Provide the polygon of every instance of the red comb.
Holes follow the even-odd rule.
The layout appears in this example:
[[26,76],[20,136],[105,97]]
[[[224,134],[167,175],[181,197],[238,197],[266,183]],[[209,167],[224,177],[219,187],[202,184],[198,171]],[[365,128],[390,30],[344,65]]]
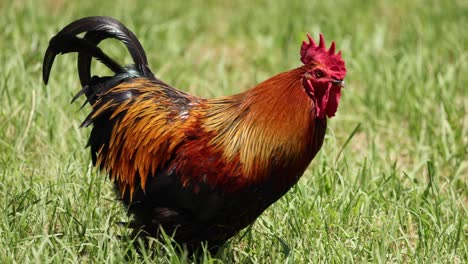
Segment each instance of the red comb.
[[332,42],[332,43],[328,51],[326,49],[325,41],[323,36],[324,35],[320,34],[319,44],[318,46],[309,34],[307,34],[307,39],[308,37],[309,43],[303,41],[301,49],[301,60],[304,64],[308,64],[312,61],[313,61],[317,54],[322,54],[327,53],[330,58],[340,59],[341,61],[341,51],[336,54],[335,53],[336,48],[335,46],[335,42]]

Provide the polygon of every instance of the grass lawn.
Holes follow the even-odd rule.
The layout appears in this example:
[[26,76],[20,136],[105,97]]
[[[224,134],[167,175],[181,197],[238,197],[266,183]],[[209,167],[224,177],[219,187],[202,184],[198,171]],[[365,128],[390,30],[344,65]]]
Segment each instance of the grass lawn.
[[[310,1],[104,1],[24,0],[14,1],[0,0],[0,263],[78,263],[125,262],[183,263],[185,258],[168,245],[155,243],[146,251],[136,254],[130,243],[118,238],[130,232],[115,223],[129,220],[113,192],[111,181],[92,167],[89,152],[85,147],[90,129],[78,127],[90,110],[68,102],[79,89],[75,55],[59,56],[53,68],[49,85],[45,86],[41,79],[42,59],[50,38],[64,26],[76,19],[92,15],[109,15],[121,21],[137,35],[148,54],[151,67],[158,77],[179,89],[204,97],[213,97],[240,92],[273,75],[300,65],[299,56],[300,44],[308,31],[316,39],[321,31],[328,41],[335,40],[347,64],[348,74],[337,116],[330,121],[324,145],[297,186],[270,208],[251,226],[232,239],[219,257],[204,256],[205,263],[258,263],[363,262],[390,263],[413,262],[468,263],[468,113],[468,33],[468,1],[455,1],[370,1],[366,0]],[[108,40],[101,46],[120,62],[131,62],[124,46]],[[106,73],[103,66],[95,64],[96,73]]]

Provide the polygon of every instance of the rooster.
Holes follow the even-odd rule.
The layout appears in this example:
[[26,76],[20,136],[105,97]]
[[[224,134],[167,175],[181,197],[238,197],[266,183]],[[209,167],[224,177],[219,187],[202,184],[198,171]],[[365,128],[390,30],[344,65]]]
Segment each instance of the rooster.
[[[87,17],[71,23],[50,40],[43,62],[43,78],[46,85],[56,54],[78,52],[78,72],[82,88],[71,102],[84,95],[92,110],[81,126],[92,126],[88,143],[94,165],[108,174],[129,213],[133,216],[132,227],[154,237],[160,237],[162,229],[178,243],[193,249],[198,249],[203,241],[211,251],[215,251],[238,232],[255,221],[263,211],[285,194],[299,179],[322,146],[328,118],[332,118],[337,110],[346,73],[345,64],[340,52],[336,53],[334,41],[328,50],[321,34],[318,46],[310,36],[302,44],[300,51],[302,65],[295,69],[278,74],[239,94],[212,99],[197,97],[176,89],[157,78],[149,68],[145,52],[135,35],[117,20],[109,17]],[[118,39],[126,45],[135,64],[123,67],[99,49],[98,44],[108,38]],[[113,76],[91,76],[91,63],[93,57],[113,71]]]

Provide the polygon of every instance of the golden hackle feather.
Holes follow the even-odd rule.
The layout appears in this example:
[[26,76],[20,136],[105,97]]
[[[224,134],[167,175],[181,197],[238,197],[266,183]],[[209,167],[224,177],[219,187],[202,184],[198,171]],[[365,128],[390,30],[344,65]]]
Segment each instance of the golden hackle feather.
[[212,145],[222,151],[224,160],[233,160],[238,157],[242,166],[243,176],[253,183],[260,181],[269,175],[272,163],[276,158],[292,165],[299,162],[306,158],[304,153],[308,153],[314,129],[313,122],[315,115],[313,102],[307,95],[302,85],[302,76],[306,68],[302,67],[275,76],[251,89],[243,93],[233,96],[210,100],[206,116],[203,123],[203,128],[217,135],[211,141]]

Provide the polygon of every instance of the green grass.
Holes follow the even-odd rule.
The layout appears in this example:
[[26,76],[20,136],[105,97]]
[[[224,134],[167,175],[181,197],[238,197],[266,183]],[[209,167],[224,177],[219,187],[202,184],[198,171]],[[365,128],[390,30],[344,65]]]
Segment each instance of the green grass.
[[[336,118],[330,121],[324,146],[300,182],[283,198],[264,213],[255,224],[227,243],[223,256],[204,258],[207,263],[239,262],[245,263],[374,262],[378,263],[413,262],[465,263],[468,259],[467,222],[468,196],[468,117],[467,112],[468,40],[466,29],[468,22],[468,5],[466,1],[345,1],[194,1],[190,5],[183,1],[156,1],[101,1],[97,4],[58,0],[36,1],[0,1],[0,174],[0,263],[50,262],[55,263],[143,262],[184,263],[184,256],[178,256],[169,245],[154,243],[149,250],[137,255],[129,242],[118,238],[129,233],[115,223],[128,220],[125,211],[115,199],[110,181],[91,167],[89,150],[84,148],[90,130],[78,128],[90,108],[79,109],[79,104],[68,104],[79,88],[75,55],[59,56],[53,69],[49,86],[45,86],[41,79],[42,59],[50,37],[71,21],[88,15],[110,15],[120,20],[136,33],[148,53],[151,69],[165,81],[188,92],[206,97],[225,95],[242,91],[266,78],[300,64],[298,53],[301,41],[309,31],[316,38],[321,31],[328,40],[335,40],[347,63],[347,83]],[[103,47],[119,60],[131,62],[122,45],[109,41]],[[97,65],[97,71],[102,73],[103,67]]]

